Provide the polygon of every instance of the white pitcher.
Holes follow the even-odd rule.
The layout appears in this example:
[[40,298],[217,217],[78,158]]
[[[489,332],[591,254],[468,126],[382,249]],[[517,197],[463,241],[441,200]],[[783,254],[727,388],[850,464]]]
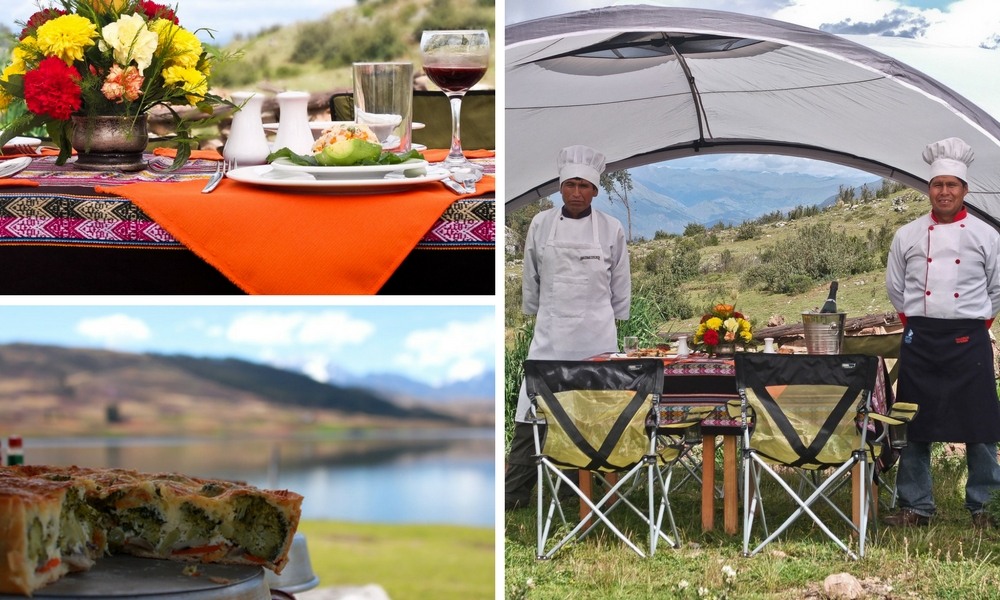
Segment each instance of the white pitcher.
[[223,150],[223,157],[229,161],[235,161],[239,167],[265,164],[270,151],[262,121],[262,113],[263,97],[253,92],[234,92],[231,97],[234,104],[243,107],[234,114],[229,135]]

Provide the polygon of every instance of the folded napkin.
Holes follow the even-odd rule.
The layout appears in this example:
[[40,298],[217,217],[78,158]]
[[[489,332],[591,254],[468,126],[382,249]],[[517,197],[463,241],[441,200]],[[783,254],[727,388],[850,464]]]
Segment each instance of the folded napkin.
[[[191,150],[190,159],[217,160],[222,160],[223,156],[216,150]],[[178,151],[174,148],[170,148],[158,147],[153,150],[153,154],[159,156],[175,158]]]
[[[450,149],[429,149],[420,152],[428,162],[439,162],[444,160],[449,155]],[[491,158],[495,156],[495,151],[482,149],[478,150],[463,150],[463,154],[467,159],[486,158]]]
[[7,178],[0,178],[0,187],[39,187],[39,182],[27,179]]
[[[246,292],[256,294],[375,294],[443,213],[458,197],[438,182],[416,185],[404,192],[367,195],[328,195],[277,191],[226,179],[210,196],[202,195],[203,180],[174,183],[138,183],[120,186],[101,186],[96,190],[129,199],[168,232]],[[495,191],[495,178],[487,176],[477,183],[477,196]]]

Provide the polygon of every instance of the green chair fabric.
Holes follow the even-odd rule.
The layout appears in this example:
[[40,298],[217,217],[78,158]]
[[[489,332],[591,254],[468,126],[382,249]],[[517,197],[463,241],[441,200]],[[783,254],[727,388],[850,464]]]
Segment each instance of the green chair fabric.
[[[808,514],[819,528],[852,558],[864,557],[868,519],[875,505],[872,490],[873,466],[883,447],[871,422],[871,401],[879,366],[878,357],[860,354],[842,355],[789,355],[739,352],[734,359],[743,433],[744,554],[751,557],[790,527],[801,515]],[[845,504],[833,494],[849,480],[854,484],[856,492],[848,501],[846,513],[837,503]],[[751,551],[750,542],[758,511],[765,538]],[[848,536],[836,535],[825,521],[832,519],[846,522],[851,530]],[[767,519],[779,512],[784,520],[772,533],[767,530]],[[782,512],[779,500],[787,495],[794,503],[795,510]],[[857,555],[843,539],[855,535],[859,538]],[[833,507],[833,516],[814,509],[814,503],[822,508]],[[761,489],[773,490],[780,498],[765,497]],[[798,491],[787,481],[789,477],[799,483]]]
[[[462,100],[460,131],[463,150],[495,149],[495,90],[470,90]],[[451,148],[451,112],[449,100],[444,93],[437,91],[415,90],[413,100],[413,120],[425,124],[425,128],[413,130],[413,142],[432,148]],[[332,95],[330,99],[331,119],[335,121],[354,121],[353,100],[353,93],[345,92]]]
[[[611,520],[612,512],[624,506],[648,525],[648,554],[653,555],[660,539],[676,548],[678,536],[668,498],[671,470],[658,468],[658,464],[674,462],[680,458],[682,445],[668,441],[668,436],[657,427],[658,403],[663,384],[663,362],[657,358],[606,361],[553,361],[529,360],[524,362],[525,386],[531,403],[538,467],[537,510],[537,558],[549,559],[568,542],[581,539],[602,524],[639,555],[648,556],[637,543]],[[571,525],[559,505],[559,490],[567,485],[590,510],[590,514]],[[565,468],[592,472],[603,495],[594,500],[562,472]],[[556,515],[570,531],[561,538],[549,543]],[[646,488],[638,501],[631,494],[644,484]],[[671,536],[662,530],[664,515],[668,520]],[[617,481],[605,476],[610,473],[618,473]],[[677,427],[678,438],[683,439],[683,428]]]

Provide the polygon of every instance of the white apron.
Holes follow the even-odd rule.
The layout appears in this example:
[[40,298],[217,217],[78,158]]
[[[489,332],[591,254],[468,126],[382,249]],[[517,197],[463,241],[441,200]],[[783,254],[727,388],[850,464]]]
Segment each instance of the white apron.
[[[527,358],[546,360],[580,360],[600,353],[617,351],[617,333],[611,299],[611,278],[600,239],[596,212],[591,212],[592,241],[588,243],[562,241],[554,239],[559,217],[553,220],[541,257],[539,275],[542,286],[539,292],[539,310]],[[530,403],[522,380],[515,420],[525,422]]]

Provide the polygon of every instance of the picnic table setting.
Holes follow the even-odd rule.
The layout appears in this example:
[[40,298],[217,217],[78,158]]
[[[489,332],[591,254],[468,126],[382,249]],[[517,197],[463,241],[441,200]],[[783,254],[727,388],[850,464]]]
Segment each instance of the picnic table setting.
[[[495,155],[492,148],[463,148],[455,121],[451,149],[429,148],[413,143],[412,132],[423,125],[412,120],[412,65],[408,63],[355,63],[355,121],[309,122],[302,91],[279,92],[280,122],[263,124],[260,92],[213,93],[208,82],[215,59],[167,7],[153,2],[97,4],[76,2],[76,14],[45,9],[32,16],[0,83],[0,100],[23,111],[0,131],[0,259],[11,268],[0,287],[7,294],[492,294],[494,290],[495,208]],[[429,76],[457,101],[485,73],[490,41],[480,39],[472,52],[453,50],[484,31],[442,37],[431,35],[422,59]],[[228,113],[233,120],[221,150],[197,148],[197,128]],[[167,107],[176,118],[170,135],[150,134],[146,117]],[[44,125],[48,138],[30,136]],[[68,45],[58,40],[68,31],[74,35]]]

